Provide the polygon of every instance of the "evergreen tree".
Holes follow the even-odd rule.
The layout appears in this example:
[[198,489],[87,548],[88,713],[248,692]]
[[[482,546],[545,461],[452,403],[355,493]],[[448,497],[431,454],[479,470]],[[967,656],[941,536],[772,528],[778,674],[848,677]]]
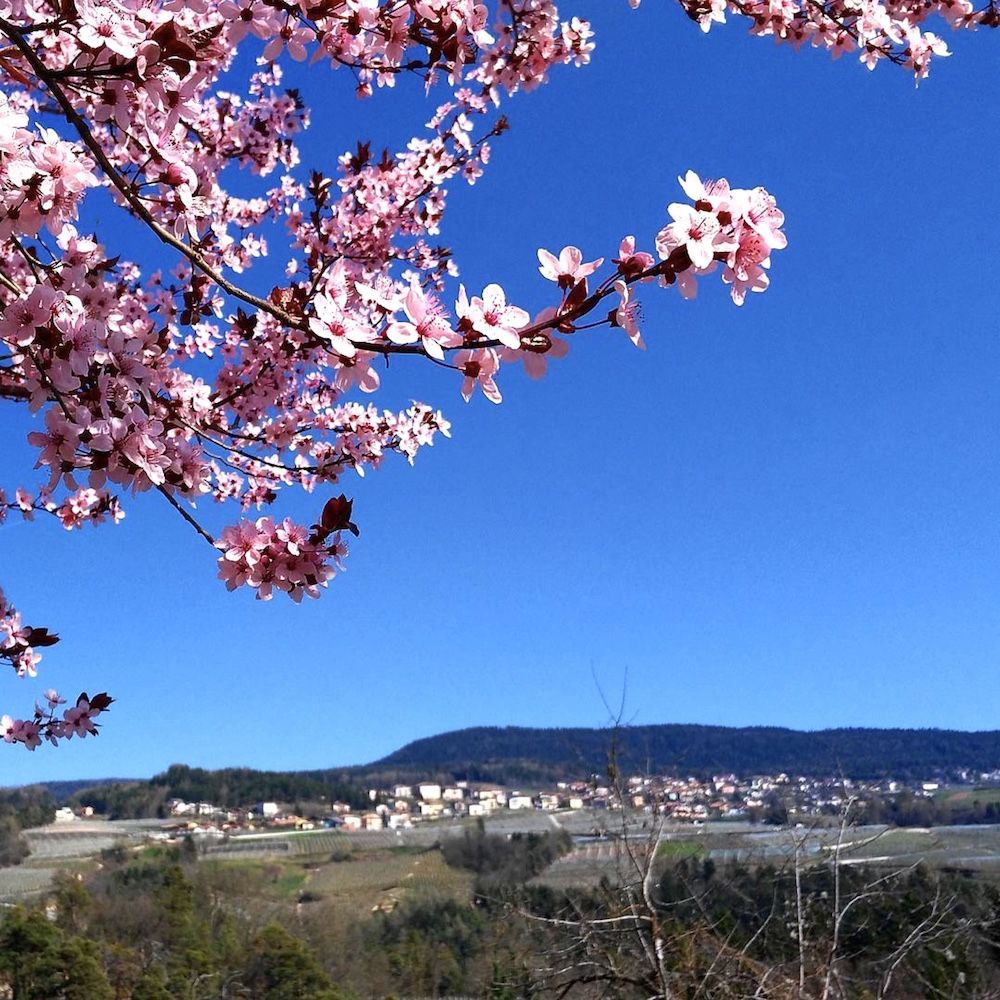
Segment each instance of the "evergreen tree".
[[101,963],[99,949],[94,943],[76,936],[67,936],[41,912],[29,912],[16,907],[8,913],[0,929],[0,975],[10,989],[10,1000],[113,1000],[113,993]]
[[264,1000],[343,1000],[309,948],[277,924],[270,924],[252,941],[244,982],[247,990],[246,997]]

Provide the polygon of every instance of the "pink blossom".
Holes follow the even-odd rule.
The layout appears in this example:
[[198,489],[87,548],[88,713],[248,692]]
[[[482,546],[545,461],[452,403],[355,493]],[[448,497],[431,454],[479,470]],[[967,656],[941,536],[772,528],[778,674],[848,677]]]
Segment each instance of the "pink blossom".
[[23,743],[26,748],[30,751],[34,751],[41,743],[40,734],[40,728],[38,724],[29,720],[18,720],[13,724],[12,731],[12,736],[15,741]]
[[304,596],[317,597],[334,573],[331,557],[336,565],[346,551],[338,535],[328,542],[315,539],[304,529],[287,518],[277,524],[269,517],[263,517],[254,522],[244,521],[225,529],[216,545],[224,552],[218,563],[220,576],[230,591],[246,584],[256,589],[258,599],[270,600],[275,590],[286,593],[296,602]]
[[758,234],[770,249],[784,249],[787,245],[787,238],[780,228],[784,223],[784,215],[777,207],[775,199],[765,189],[758,187],[747,193],[745,205],[743,209],[743,217],[751,229]]
[[309,324],[311,330],[318,336],[329,343],[331,349],[346,358],[353,357],[357,349],[351,338],[369,339],[369,332],[363,329],[354,316],[337,298],[327,295],[319,295],[314,301],[316,316]]
[[307,45],[314,40],[314,34],[306,28],[294,25],[290,20],[286,20],[278,34],[269,41],[263,52],[263,58],[272,61],[279,58],[283,50],[287,50],[290,56],[295,60],[300,62],[305,61],[308,55]]
[[260,0],[223,0],[218,5],[218,13],[230,23],[230,34],[234,42],[238,41],[250,32],[262,39],[268,39],[277,31],[279,22],[277,13],[273,8],[266,5]]
[[644,350],[646,346],[639,331],[638,324],[639,313],[638,304],[631,299],[631,287],[624,281],[620,279],[615,281],[614,288],[619,297],[618,305],[614,312],[614,325],[621,327],[635,346]]
[[655,261],[652,255],[643,251],[635,251],[635,237],[630,235],[623,238],[619,247],[619,257],[612,260],[618,267],[619,273],[628,278],[633,278],[652,267]]
[[517,349],[520,344],[520,336],[517,331],[529,322],[529,315],[521,308],[507,304],[503,290],[498,284],[490,284],[484,289],[482,297],[467,298],[464,286],[460,286],[456,309],[459,320],[458,328],[460,332],[477,334],[488,341],[497,341],[505,346]]
[[759,265],[752,264],[739,271],[727,266],[723,271],[723,281],[731,285],[731,295],[733,302],[737,305],[743,305],[747,291],[758,293],[765,291],[769,285],[769,279],[767,274]]
[[462,344],[462,336],[453,330],[443,315],[439,302],[432,296],[426,295],[418,284],[413,283],[403,301],[402,305],[409,322],[393,322],[386,328],[385,335],[392,343],[407,344],[420,340],[427,354],[439,360],[444,360],[444,347],[456,347]]
[[34,499],[31,494],[22,488],[18,488],[15,492],[15,498],[17,506],[21,512],[25,520],[32,520],[35,503]]
[[692,170],[688,170],[684,177],[678,177],[678,182],[684,192],[691,201],[697,203],[703,203],[697,207],[717,213],[721,211],[731,211],[734,196],[727,179],[703,181],[699,175]]
[[63,711],[64,729],[64,734],[67,739],[77,734],[81,739],[88,735],[97,735],[97,727],[93,720],[100,713],[99,709],[94,709],[86,698],[81,696],[73,707],[67,709]]
[[134,15],[111,0],[75,0],[77,11],[80,17],[79,40],[83,45],[99,50],[105,47],[127,59],[135,55],[139,44],[143,39],[143,35],[138,28]]
[[543,276],[557,283],[561,289],[570,289],[579,281],[594,273],[603,264],[603,257],[587,263],[582,263],[582,252],[573,245],[562,248],[558,258],[545,249],[538,249],[537,254],[540,264],[539,271]]
[[15,301],[5,309],[0,317],[0,338],[20,347],[29,346],[35,338],[38,328],[47,325],[50,321],[59,298],[58,293],[48,285],[40,284],[34,287],[26,297]]
[[471,400],[474,390],[478,386],[488,400],[494,403],[501,403],[502,397],[494,378],[499,368],[499,358],[493,349],[478,349],[458,352],[455,356],[454,363],[458,370],[464,374],[460,393],[467,402]]
[[734,249],[736,245],[732,237],[724,231],[716,215],[707,210],[700,210],[681,203],[674,203],[668,206],[668,211],[674,221],[657,234],[656,247],[661,259],[667,259],[673,250],[682,247],[686,250],[694,267],[705,267],[710,264],[715,253]]

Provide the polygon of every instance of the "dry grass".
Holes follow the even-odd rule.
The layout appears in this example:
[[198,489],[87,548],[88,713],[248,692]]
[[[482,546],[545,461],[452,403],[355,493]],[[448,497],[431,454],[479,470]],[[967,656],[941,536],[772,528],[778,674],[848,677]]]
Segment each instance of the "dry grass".
[[304,890],[319,897],[322,903],[359,912],[370,912],[378,908],[391,909],[407,896],[428,893],[468,898],[471,891],[472,875],[446,866],[439,850],[390,849],[370,852],[355,852],[349,860],[322,864],[308,875]]

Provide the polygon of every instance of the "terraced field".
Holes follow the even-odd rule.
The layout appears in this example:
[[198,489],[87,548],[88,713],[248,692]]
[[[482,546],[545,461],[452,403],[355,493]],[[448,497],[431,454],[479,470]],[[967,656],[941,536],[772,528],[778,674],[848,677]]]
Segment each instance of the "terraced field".
[[543,872],[531,880],[531,884],[547,885],[559,889],[594,887],[605,877],[613,885],[621,884],[630,877],[627,857],[623,858],[619,842],[604,840],[580,846],[558,859]]
[[329,830],[237,835],[222,841],[207,841],[202,849],[205,855],[219,857],[234,855],[245,857],[264,857],[269,856],[304,857],[328,855],[350,849],[365,850],[386,850],[397,847],[432,847],[443,837],[458,835],[465,828],[458,823],[421,825],[412,830],[391,830],[347,832]]
[[57,870],[53,868],[20,866],[0,868],[0,903],[9,904],[23,901],[50,888]]
[[123,839],[113,834],[91,835],[65,835],[53,834],[41,835],[25,834],[31,849],[31,856],[35,859],[55,860],[59,859],[87,857],[97,855],[103,850],[113,847]]
[[138,845],[144,841],[151,831],[160,826],[158,822],[139,821],[127,822],[93,821],[78,821],[73,823],[55,824],[24,831],[23,835],[31,848],[31,857],[36,860],[63,859],[92,857],[104,850],[120,844]]
[[[840,865],[868,865],[888,870],[921,863],[940,868],[954,868],[975,872],[987,878],[1000,880],[1000,826],[960,826],[925,829],[895,829],[884,827],[853,828],[845,833],[840,849]],[[686,833],[672,831],[658,848],[658,860],[662,862],[689,856],[710,858],[718,862],[765,863],[779,866],[791,863],[796,853],[806,864],[828,863],[837,848],[838,830],[831,827],[813,830],[727,830],[719,824],[699,829],[688,828]],[[553,864],[533,881],[559,887],[594,886],[604,877],[614,884],[633,877],[635,869],[620,839],[611,837],[578,843],[575,849]],[[629,840],[639,848],[645,838],[635,835]]]
[[887,831],[883,836],[855,848],[845,860],[849,863],[867,863],[882,866],[915,864],[920,862],[939,867],[951,867],[980,872],[992,877],[1000,878],[1000,830],[992,826],[957,826],[926,829],[895,829]]

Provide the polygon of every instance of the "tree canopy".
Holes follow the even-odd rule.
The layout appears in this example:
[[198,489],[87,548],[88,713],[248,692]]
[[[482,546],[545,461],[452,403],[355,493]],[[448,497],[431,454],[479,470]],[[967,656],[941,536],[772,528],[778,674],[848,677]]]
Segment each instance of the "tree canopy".
[[[532,315],[497,281],[467,290],[448,248],[437,243],[451,181],[476,182],[508,124],[502,107],[511,94],[536,88],[558,67],[587,64],[594,45],[592,27],[579,17],[562,17],[552,0],[301,0],[236,0],[180,2],[12,0],[0,23],[0,401],[35,414],[28,440],[38,472],[19,470],[0,495],[0,516],[55,518],[69,530],[122,519],[131,495],[156,492],[214,551],[218,574],[228,588],[249,587],[261,598],[317,596],[343,565],[349,536],[360,531],[341,481],[346,471],[374,470],[393,452],[409,460],[450,431],[444,413],[420,401],[398,412],[359,401],[379,392],[382,367],[399,356],[449,369],[466,401],[477,392],[498,404],[502,369],[519,363],[534,378],[566,353],[570,338],[596,327],[613,327],[642,347],[636,296],[643,285],[659,285],[691,297],[700,277],[719,276],[737,305],[768,288],[772,255],[786,247],[783,213],[765,186],[742,188],[687,172],[679,181],[686,200],[669,203],[669,223],[591,255],[574,246],[538,249],[539,276],[552,284],[549,305]],[[940,32],[998,25],[996,1],[825,0],[679,0],[703,32],[730,18],[775,41],[901,66],[920,79],[947,47]],[[295,141],[310,121],[299,91],[282,83],[293,63],[308,63],[315,74],[339,69],[362,99],[406,74],[419,76],[439,102],[431,117],[399,151],[377,151],[363,140],[322,169],[303,171]],[[112,703],[105,692],[66,700],[50,689],[30,714],[0,720],[5,741],[28,746],[97,734],[97,719]],[[58,640],[47,627],[32,626],[0,595],[0,656],[20,675],[34,675],[42,650]],[[317,493],[313,524],[302,524],[276,511],[284,489]],[[267,252],[284,260],[283,280],[259,282],[254,267]],[[232,523],[213,531],[202,511],[209,499],[232,509]],[[128,226],[103,221],[114,214],[144,234],[134,243]]]

